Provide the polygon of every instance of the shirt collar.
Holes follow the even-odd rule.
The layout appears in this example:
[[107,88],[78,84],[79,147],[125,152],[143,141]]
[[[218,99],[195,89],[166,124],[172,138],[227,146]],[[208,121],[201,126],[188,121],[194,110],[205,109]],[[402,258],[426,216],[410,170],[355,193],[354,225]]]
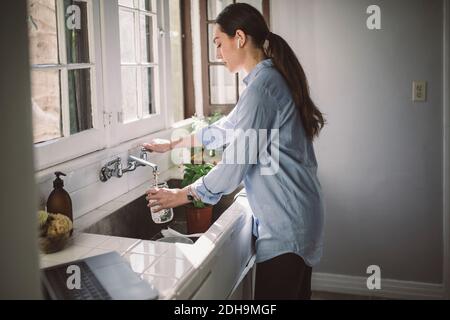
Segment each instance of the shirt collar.
[[268,58],[268,59],[263,60],[257,64],[243,80],[246,86],[254,79],[259,72],[261,70],[266,67],[271,67],[273,66],[273,62],[272,59]]

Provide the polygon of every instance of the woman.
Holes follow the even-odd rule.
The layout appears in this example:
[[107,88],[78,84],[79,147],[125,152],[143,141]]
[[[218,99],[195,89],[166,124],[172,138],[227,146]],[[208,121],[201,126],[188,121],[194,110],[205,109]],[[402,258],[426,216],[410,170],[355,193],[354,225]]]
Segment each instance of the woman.
[[[235,147],[238,142],[245,138],[243,131],[262,129],[277,133],[278,162],[274,174],[262,174],[262,162],[229,164],[222,161],[207,175],[184,189],[152,189],[147,192],[147,200],[152,200],[151,206],[170,208],[188,203],[188,196],[200,199],[206,203],[216,204],[222,195],[232,193],[243,180],[254,217],[253,233],[256,239],[256,278],[255,299],[311,299],[311,268],[318,263],[322,254],[323,207],[321,188],[317,176],[317,164],[312,142],[324,125],[324,117],[311,100],[305,74],[293,51],[281,37],[270,32],[262,15],[252,5],[237,3],[226,7],[216,20],[213,41],[217,48],[217,57],[223,61],[230,72],[235,73],[243,70],[249,74],[244,80],[247,86],[232,112],[216,124],[200,131],[196,135],[175,141],[156,140],[144,146],[150,151],[165,152],[174,148],[190,146],[193,140],[196,145],[202,144],[209,148],[216,148],[220,145],[228,144],[227,151]],[[221,140],[217,133],[228,129],[239,129],[235,135]],[[254,146],[247,147],[244,151],[252,153]],[[258,150],[259,154],[270,148],[265,144],[266,150]]]

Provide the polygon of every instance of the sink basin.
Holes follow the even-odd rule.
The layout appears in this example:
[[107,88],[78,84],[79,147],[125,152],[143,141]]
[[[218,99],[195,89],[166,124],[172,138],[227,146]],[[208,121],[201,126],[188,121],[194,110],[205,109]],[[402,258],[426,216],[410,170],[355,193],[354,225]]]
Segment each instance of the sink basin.
[[[120,208],[106,217],[83,230],[84,232],[89,233],[114,236],[156,241],[162,238],[161,230],[169,227],[181,233],[186,234],[187,230],[185,211],[185,207],[178,207],[173,209],[174,213],[174,217],[171,222],[164,224],[154,224],[152,218],[144,195]],[[214,206],[213,211],[213,223],[217,220],[224,211],[233,203],[234,197],[243,187],[239,187],[232,194],[224,196],[219,203]],[[168,184],[170,188],[179,188],[182,180],[169,180]],[[194,242],[199,238],[189,238]]]

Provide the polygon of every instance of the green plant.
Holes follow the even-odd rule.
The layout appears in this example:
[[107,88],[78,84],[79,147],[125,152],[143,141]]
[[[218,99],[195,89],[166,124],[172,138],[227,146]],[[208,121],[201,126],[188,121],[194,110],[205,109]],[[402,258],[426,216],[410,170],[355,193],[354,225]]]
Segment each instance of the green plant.
[[[182,187],[185,187],[193,183],[203,176],[205,176],[215,165],[210,163],[205,163],[203,155],[204,151],[204,147],[198,147],[196,148],[191,148],[191,164],[184,164],[184,177],[182,183]],[[214,123],[222,118],[223,114],[219,112],[214,112],[211,116],[202,118],[195,115],[192,118],[194,121],[192,125],[192,129],[194,132]],[[198,201],[194,200],[193,205],[197,208],[205,208],[206,206],[202,201]],[[201,158],[202,162],[201,164],[193,163],[200,160],[198,159]]]
[[[184,173],[183,179],[181,185],[183,188],[193,183],[202,177],[206,175],[212,170],[214,166],[213,164],[206,163],[204,164],[185,164]],[[193,205],[197,208],[204,208],[207,206],[200,200],[194,200]]]
[[211,115],[212,116],[207,117],[207,121],[209,125],[210,125],[216,122],[222,118],[223,116],[223,114],[221,112],[217,111],[215,112]]

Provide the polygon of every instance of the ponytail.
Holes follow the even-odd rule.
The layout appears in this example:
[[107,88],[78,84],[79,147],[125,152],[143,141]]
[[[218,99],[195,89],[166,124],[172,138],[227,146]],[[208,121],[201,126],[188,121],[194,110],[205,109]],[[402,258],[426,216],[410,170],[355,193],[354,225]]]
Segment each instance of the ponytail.
[[308,82],[304,71],[300,63],[292,49],[283,38],[276,34],[269,32],[264,45],[265,55],[272,59],[275,66],[287,82],[295,103],[299,110],[302,123],[304,127],[306,135],[310,140],[314,140],[314,137],[318,136],[325,123],[323,115],[311,99],[309,89]]
[[235,3],[228,6],[220,13],[215,22],[219,25],[224,33],[231,37],[235,36],[237,30],[242,30],[246,35],[250,36],[252,41],[256,48],[263,50],[267,57],[272,59],[275,67],[285,79],[293,97],[294,102],[299,110],[300,116],[307,138],[311,140],[318,136],[325,124],[325,120],[322,114],[311,99],[307,79],[305,73],[300,63],[292,49],[283,38],[269,31],[269,29],[263,17],[259,11],[250,5],[243,3]]

